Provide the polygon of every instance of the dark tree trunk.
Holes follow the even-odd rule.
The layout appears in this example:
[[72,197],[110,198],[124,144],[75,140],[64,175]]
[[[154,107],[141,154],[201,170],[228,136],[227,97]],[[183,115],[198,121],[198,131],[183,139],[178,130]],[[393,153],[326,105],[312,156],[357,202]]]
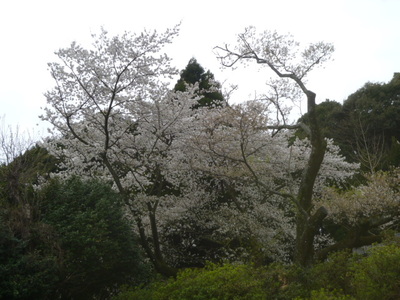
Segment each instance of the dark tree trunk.
[[141,244],[148,257],[152,263],[156,271],[162,275],[167,277],[176,276],[178,270],[168,265],[165,261],[160,250],[157,251],[153,250],[149,243],[147,236],[146,236],[144,228],[140,219],[137,219],[137,224],[140,238]]
[[304,89],[303,90],[307,96],[309,120],[309,127],[310,131],[309,136],[311,144],[311,152],[305,169],[303,173],[297,197],[300,208],[297,214],[296,221],[296,238],[295,259],[296,263],[305,266],[309,265],[313,260],[314,252],[314,237],[320,227],[323,220],[327,215],[326,209],[322,207],[312,214],[313,205],[312,201],[315,182],[325,155],[326,147],[326,142],[321,134],[315,111],[315,93]]
[[[176,276],[177,272],[175,268],[169,266],[165,261],[161,252],[160,242],[158,232],[156,218],[156,211],[157,205],[151,206],[149,202],[148,206],[147,206],[149,214],[151,229],[151,237],[149,238],[146,234],[142,223],[140,217],[138,217],[138,213],[132,207],[129,194],[123,187],[119,178],[116,171],[107,158],[106,152],[104,152],[102,156],[103,161],[112,176],[117,187],[120,193],[123,197],[125,203],[129,208],[134,216],[136,217],[136,223],[138,227],[139,235],[142,246],[146,254],[153,264],[156,271],[163,275],[168,277],[172,276]],[[152,247],[149,243],[149,240],[152,244]]]

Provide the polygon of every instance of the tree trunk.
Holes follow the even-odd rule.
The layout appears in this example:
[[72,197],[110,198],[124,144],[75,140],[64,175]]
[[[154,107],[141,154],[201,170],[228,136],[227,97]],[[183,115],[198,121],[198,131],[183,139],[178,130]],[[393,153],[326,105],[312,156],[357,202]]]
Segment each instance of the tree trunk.
[[153,247],[150,246],[148,237],[147,237],[142,223],[140,218],[137,213],[132,207],[130,203],[130,199],[129,194],[123,187],[117,174],[113,167],[107,158],[106,152],[104,152],[102,156],[104,162],[109,171],[112,176],[117,187],[120,193],[123,197],[125,203],[130,209],[133,215],[136,216],[136,223],[138,227],[139,235],[142,245],[148,257],[151,261],[155,267],[156,271],[163,275],[168,277],[172,276],[176,276],[177,272],[175,268],[168,266],[168,265],[163,258],[161,251],[158,232],[157,228],[155,212],[156,212],[157,204],[153,207],[148,203],[148,207],[151,229],[151,233],[152,237],[149,239],[153,242]]
[[149,204],[148,204],[150,223],[152,235],[153,244],[154,252],[154,265],[157,271],[163,275],[168,277],[172,276],[176,276],[177,272],[178,271],[174,268],[170,267],[165,261],[162,254],[159,237],[155,213],[156,213],[157,204],[156,203],[153,207]]
[[137,220],[137,224],[140,238],[142,246],[153,265],[156,271],[162,275],[167,277],[176,276],[178,270],[168,265],[161,254],[161,251],[157,251],[153,250],[151,246],[149,244],[147,236],[146,236],[144,228],[140,219],[138,218]]
[[307,266],[313,261],[314,251],[314,237],[320,227],[323,220],[327,215],[327,212],[325,208],[320,208],[313,215],[312,212],[313,206],[312,199],[315,182],[325,154],[326,148],[326,143],[321,134],[315,111],[315,100],[316,96],[313,92],[306,90],[305,92],[307,96],[309,120],[311,151],[306,168],[303,173],[297,197],[298,202],[300,206],[300,210],[297,214],[296,221],[296,237],[295,262],[303,266]]

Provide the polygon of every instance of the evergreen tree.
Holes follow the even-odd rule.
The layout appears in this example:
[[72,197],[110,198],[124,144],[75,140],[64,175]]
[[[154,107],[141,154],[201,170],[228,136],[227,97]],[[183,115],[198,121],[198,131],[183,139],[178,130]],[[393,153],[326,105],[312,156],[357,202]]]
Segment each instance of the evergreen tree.
[[115,192],[106,184],[96,181],[82,182],[77,177],[63,182],[50,180],[47,186],[39,191],[34,190],[32,184],[39,184],[38,176],[48,178],[48,173],[57,171],[57,160],[43,148],[36,146],[17,157],[8,164],[0,165],[0,299],[89,299],[95,295],[103,299],[120,284],[139,282],[146,271],[141,262],[136,239],[124,217],[121,200]]
[[343,104],[343,111],[351,122],[349,122],[349,126],[361,128],[365,134],[367,139],[371,139],[377,136],[381,136],[385,149],[389,149],[392,144],[392,137],[400,141],[400,73],[395,73],[393,79],[387,83],[367,83],[357,91],[348,97]]
[[57,241],[62,252],[62,257],[59,257],[60,269],[55,296],[62,297],[59,299],[90,299],[94,297],[100,299],[105,299],[116,290],[118,285],[141,281],[146,275],[146,269],[142,263],[138,248],[138,242],[130,227],[131,226],[124,217],[122,199],[108,184],[95,180],[83,181],[79,178],[74,177],[62,182],[53,180],[41,192],[41,204],[42,222],[52,227],[57,236]]
[[[317,105],[318,117],[322,130],[323,135],[328,138],[332,138],[341,149],[341,153],[345,156],[347,160],[360,163],[364,171],[370,172],[374,172],[381,169],[386,170],[393,166],[400,166],[400,73],[395,73],[393,79],[387,83],[367,83],[361,88],[347,98],[342,105],[334,101],[328,100]],[[298,120],[307,124],[309,120],[308,113]],[[298,136],[304,136],[304,131],[298,130]]]
[[353,154],[359,161],[364,169],[368,171],[374,172],[381,169],[386,170],[393,166],[400,166],[400,153],[398,143],[400,140],[400,73],[395,73],[393,79],[387,83],[367,83],[360,89],[348,97],[343,104],[343,112],[346,117],[344,131],[352,134],[352,138],[346,141],[353,147]]
[[215,81],[214,76],[209,70],[205,72],[204,68],[199,64],[195,58],[191,58],[189,62],[185,69],[180,72],[180,78],[176,84],[174,88],[175,91],[186,91],[186,84],[192,84],[199,83],[199,93],[202,98],[198,100],[198,104],[192,108],[204,107],[221,106],[224,100],[223,94],[219,91],[221,85]]

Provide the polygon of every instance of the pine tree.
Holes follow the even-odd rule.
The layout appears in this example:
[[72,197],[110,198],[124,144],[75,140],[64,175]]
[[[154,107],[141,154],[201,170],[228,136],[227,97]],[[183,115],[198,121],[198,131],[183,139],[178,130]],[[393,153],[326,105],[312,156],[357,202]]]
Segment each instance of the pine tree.
[[174,88],[175,91],[186,91],[186,84],[192,84],[199,83],[199,94],[202,98],[198,100],[198,104],[193,107],[194,109],[206,106],[206,107],[221,106],[224,100],[223,96],[219,89],[220,89],[220,84],[214,80],[214,76],[209,70],[205,72],[204,68],[199,64],[195,58],[191,58],[188,64],[185,69],[180,72],[180,78],[176,84]]

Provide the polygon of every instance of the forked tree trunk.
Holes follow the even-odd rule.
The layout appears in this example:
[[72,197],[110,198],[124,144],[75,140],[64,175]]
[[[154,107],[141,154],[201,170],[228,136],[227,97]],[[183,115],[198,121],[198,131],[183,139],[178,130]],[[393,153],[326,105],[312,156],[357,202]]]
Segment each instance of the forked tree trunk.
[[[178,270],[168,265],[165,261],[160,250],[153,250],[149,243],[149,239],[146,235],[144,228],[140,219],[137,219],[137,223],[140,239],[142,246],[153,265],[156,271],[162,275],[167,277],[176,276]],[[154,244],[159,244],[159,241],[154,241],[154,235],[150,240],[152,240]],[[158,238],[158,234],[156,234],[156,238]]]
[[[135,220],[138,227],[139,235],[142,247],[143,247],[148,257],[153,264],[156,271],[163,275],[168,277],[172,276],[176,276],[177,270],[166,263],[161,252],[159,236],[156,221],[156,217],[155,215],[157,206],[153,207],[150,205],[148,205],[148,209],[150,221],[151,229],[151,237],[147,236],[145,232],[144,227],[140,218],[139,217]],[[137,216],[137,212],[133,210],[130,204],[130,200],[129,193],[124,189],[116,172],[111,164],[108,160],[105,152],[102,156],[104,162],[109,171],[112,176],[117,187],[124,200],[125,204],[131,209],[132,214]]]
[[316,117],[315,106],[315,102],[316,94],[307,90],[303,90],[307,96],[308,105],[309,123],[310,132],[309,136],[311,144],[311,152],[305,169],[303,172],[297,198],[300,208],[296,217],[296,236],[295,261],[302,266],[307,266],[313,261],[314,251],[314,238],[320,227],[323,220],[327,215],[326,209],[322,207],[312,214],[313,205],[312,201],[315,182],[321,166],[326,150],[326,142],[321,134],[319,125]]

